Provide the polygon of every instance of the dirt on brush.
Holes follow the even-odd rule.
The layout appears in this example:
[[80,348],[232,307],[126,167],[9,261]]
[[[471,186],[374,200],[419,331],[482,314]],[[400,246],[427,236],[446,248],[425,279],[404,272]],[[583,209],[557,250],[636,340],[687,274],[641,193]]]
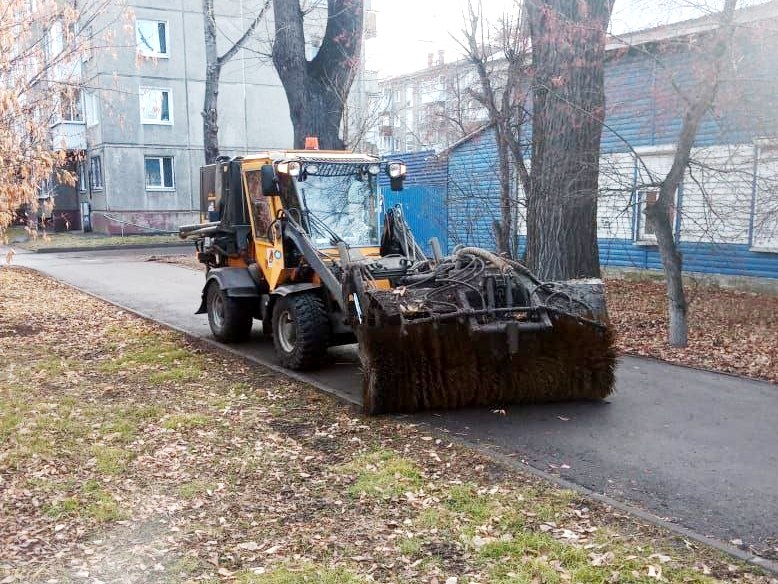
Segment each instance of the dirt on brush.
[[3,268],[0,274],[0,583],[75,582],[236,582],[240,584],[399,582],[457,583],[542,582],[735,582],[778,583],[750,567],[495,462],[446,439],[390,417],[368,419],[332,397],[240,359],[203,350],[179,335],[25,270]]
[[699,287],[688,291],[691,302],[689,313],[689,343],[687,348],[672,348],[667,342],[666,288],[663,282],[635,281],[612,279],[607,281],[607,289],[609,313],[617,333],[617,349],[624,354],[652,357],[680,364],[778,382],[778,362],[775,357],[778,346],[778,297],[741,291]]

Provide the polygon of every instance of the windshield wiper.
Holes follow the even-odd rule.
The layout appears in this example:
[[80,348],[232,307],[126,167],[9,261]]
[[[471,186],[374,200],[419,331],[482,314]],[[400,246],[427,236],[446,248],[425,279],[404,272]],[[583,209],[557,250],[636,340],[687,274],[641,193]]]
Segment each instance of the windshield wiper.
[[341,242],[345,242],[346,241],[342,238],[323,221],[306,208],[305,211],[309,225],[311,228],[315,227],[323,232],[330,237],[330,242],[332,245],[336,245]]

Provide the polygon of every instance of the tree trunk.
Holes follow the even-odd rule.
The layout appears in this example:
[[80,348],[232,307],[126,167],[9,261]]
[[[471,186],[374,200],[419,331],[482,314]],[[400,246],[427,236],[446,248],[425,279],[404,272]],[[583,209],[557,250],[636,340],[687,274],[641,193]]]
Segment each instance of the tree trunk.
[[216,29],[213,5],[213,0],[203,0],[204,29],[206,62],[205,95],[202,114],[203,120],[203,128],[205,163],[210,164],[214,162],[219,155],[218,122],[218,98],[221,64],[218,57],[216,41]]
[[210,164],[216,161],[220,153],[218,133],[218,101],[219,83],[221,70],[221,66],[214,66],[208,68],[206,73],[204,107],[202,114],[203,118],[204,152],[205,150],[205,163]]
[[512,243],[513,231],[513,213],[512,186],[509,157],[511,152],[504,134],[506,130],[498,124],[496,128],[496,140],[498,148],[498,158],[500,181],[500,218],[499,223],[495,222],[495,237],[498,253],[504,254],[511,258],[513,247]]
[[699,125],[705,114],[714,103],[723,69],[726,65],[732,32],[732,26],[737,0],[726,0],[722,13],[722,23],[714,38],[709,55],[713,57],[708,66],[698,87],[698,91],[684,117],[671,169],[661,183],[659,194],[655,203],[646,209],[646,218],[653,223],[666,279],[669,323],[668,341],[672,346],[685,347],[688,343],[687,303],[682,278],[682,256],[675,241],[671,212],[675,204],[675,195],[690,161],[692,148],[697,135]]
[[294,133],[294,148],[303,148],[306,136],[318,136],[320,148],[324,149],[341,150],[346,146],[339,133],[344,110],[344,101],[331,86],[309,75],[305,75],[301,84],[298,85],[296,81],[285,86]]
[[217,50],[216,25],[213,4],[213,0],[203,0],[204,32],[206,64],[205,90],[203,110],[201,114],[203,118],[203,128],[205,163],[210,164],[216,161],[220,153],[218,131],[218,99],[220,76],[223,65],[234,57],[252,35],[268,10],[271,0],[265,0],[254,19],[238,40],[234,42],[224,54],[219,56]]
[[317,136],[322,149],[343,149],[344,144],[340,136],[340,131],[345,104],[354,78],[361,52],[363,17],[363,0],[328,0],[328,19],[324,39],[315,57],[310,61],[306,60],[303,22],[304,16],[298,0],[274,0],[275,38],[273,49],[273,61],[287,96],[294,133],[294,148],[303,148],[306,136]]
[[605,111],[604,82],[604,60],[605,34],[614,0],[539,0],[527,4],[531,38],[534,74],[533,103],[533,147],[531,165],[531,190],[528,197],[527,222],[527,260],[530,268],[543,279],[554,280],[582,277],[600,277],[596,222],[601,131]]
[[680,178],[676,180],[666,180],[661,187],[657,202],[646,210],[646,220],[652,222],[654,229],[666,279],[669,323],[669,341],[672,346],[686,347],[688,340],[688,333],[687,314],[688,306],[684,291],[682,275],[682,256],[676,245],[673,230],[671,209],[674,201],[676,188],[680,182]]

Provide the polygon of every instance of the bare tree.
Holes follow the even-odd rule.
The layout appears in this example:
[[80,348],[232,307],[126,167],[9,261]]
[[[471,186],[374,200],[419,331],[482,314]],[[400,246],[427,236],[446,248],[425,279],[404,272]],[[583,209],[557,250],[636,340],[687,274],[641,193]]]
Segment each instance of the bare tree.
[[5,231],[19,208],[25,206],[32,212],[36,211],[46,185],[58,183],[75,184],[75,177],[69,168],[68,154],[63,144],[52,136],[51,125],[78,109],[83,82],[82,61],[96,44],[108,44],[101,36],[105,29],[94,24],[106,10],[108,0],[87,0],[83,2],[62,3],[51,1],[29,2],[25,0],[9,0],[0,11],[0,241],[5,240]]
[[696,139],[700,123],[713,104],[727,63],[733,31],[733,19],[738,0],[725,0],[720,26],[714,35],[709,53],[713,58],[703,64],[705,68],[694,97],[689,100],[679,134],[671,168],[667,174],[659,183],[659,191],[655,203],[646,207],[646,219],[652,222],[665,273],[667,286],[669,323],[668,340],[671,345],[683,347],[688,343],[687,301],[682,280],[682,257],[678,248],[671,219],[677,190],[690,163],[692,147]]
[[[467,60],[472,64],[477,74],[478,89],[470,88],[469,93],[487,110],[489,122],[495,129],[500,188],[499,203],[500,210],[499,219],[493,220],[493,228],[498,252],[515,256],[516,250],[516,233],[513,229],[518,201],[512,185],[511,174],[515,167],[525,193],[530,192],[531,184],[530,175],[524,159],[525,145],[521,143],[522,127],[527,120],[526,109],[529,64],[527,59],[528,47],[520,16],[504,15],[496,32],[500,50],[495,49],[493,42],[489,39],[480,5],[476,9],[471,1],[468,7],[468,19],[463,33],[465,40],[463,46]],[[498,54],[502,57],[495,68],[495,58]]]
[[252,36],[258,25],[263,20],[272,0],[262,0],[259,11],[243,33],[222,55],[218,55],[217,42],[217,27],[214,9],[214,0],[203,0],[204,31],[206,64],[205,89],[205,94],[202,114],[204,139],[205,160],[207,164],[214,162],[219,155],[218,120],[218,98],[220,78],[223,66],[233,58]]
[[309,61],[306,56],[304,25],[305,13],[301,8],[299,0],[274,0],[275,36],[273,51],[273,61],[287,96],[294,133],[294,147],[303,148],[305,136],[318,136],[321,147],[327,149],[342,149],[344,145],[340,135],[344,106],[353,81],[361,52],[363,24],[363,0],[328,0],[328,16],[324,36],[315,57]]
[[370,141],[383,114],[382,103],[376,99],[369,99],[362,103],[350,108],[347,101],[344,109],[343,122],[343,139],[344,147],[356,151],[377,152],[377,143]]
[[530,268],[544,279],[566,279],[584,276],[599,276],[600,272],[596,226],[600,141],[605,109],[604,84],[604,65],[606,32],[614,0],[532,0],[526,4],[530,29],[533,72],[533,129],[531,170],[532,182],[528,197],[527,260]]

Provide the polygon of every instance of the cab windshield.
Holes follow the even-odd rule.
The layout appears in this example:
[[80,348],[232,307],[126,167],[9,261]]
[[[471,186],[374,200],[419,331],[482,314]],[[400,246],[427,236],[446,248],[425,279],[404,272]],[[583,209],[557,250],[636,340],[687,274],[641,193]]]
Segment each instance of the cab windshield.
[[378,246],[378,234],[377,207],[378,202],[376,177],[365,172],[363,165],[328,163],[324,164],[318,163],[315,174],[304,170],[290,185],[296,192],[307,229],[314,244],[317,248],[331,247],[337,243],[339,238],[351,246]]

